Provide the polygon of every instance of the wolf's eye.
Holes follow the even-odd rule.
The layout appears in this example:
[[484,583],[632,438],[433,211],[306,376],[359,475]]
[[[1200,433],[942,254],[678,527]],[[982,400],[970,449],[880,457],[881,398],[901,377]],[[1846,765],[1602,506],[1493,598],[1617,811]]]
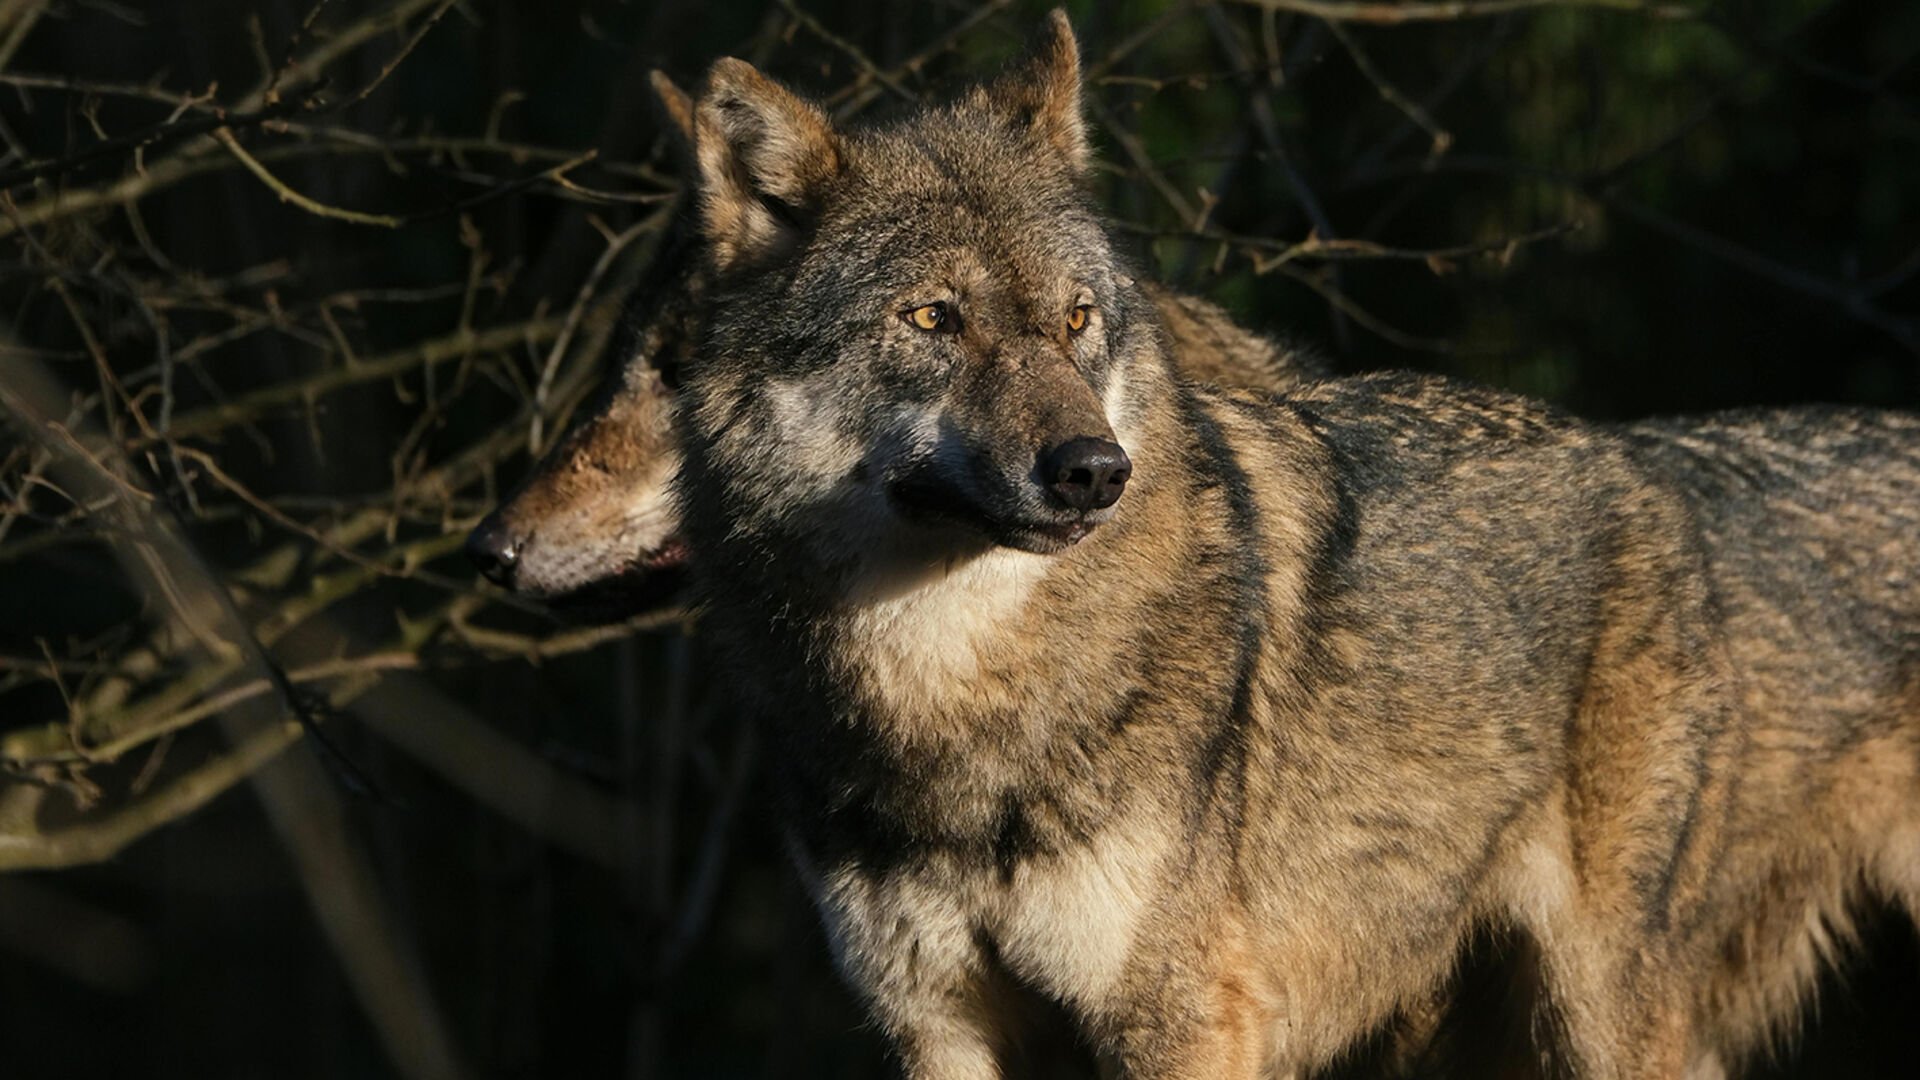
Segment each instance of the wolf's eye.
[[1085,330],[1089,322],[1092,309],[1092,305],[1082,304],[1074,308],[1068,315],[1067,324],[1070,333],[1078,334]]
[[907,321],[917,328],[924,331],[936,331],[944,328],[949,320],[947,304],[939,302],[916,307],[905,314]]

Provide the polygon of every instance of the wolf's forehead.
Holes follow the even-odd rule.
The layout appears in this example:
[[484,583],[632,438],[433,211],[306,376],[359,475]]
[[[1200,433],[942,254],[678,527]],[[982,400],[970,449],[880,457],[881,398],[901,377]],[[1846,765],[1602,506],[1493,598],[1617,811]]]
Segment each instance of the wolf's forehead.
[[936,112],[924,123],[870,132],[856,142],[851,155],[856,185],[871,195],[971,205],[1003,217],[1054,212],[1079,202],[1078,185],[1064,161],[1029,138],[1017,137],[1001,125],[961,113]]
[[977,268],[990,274],[1016,270],[1038,272],[1050,267],[1072,272],[1097,259],[1089,256],[1098,249],[1099,233],[1081,228],[1076,220],[1063,214],[1008,210],[1003,212],[974,204],[935,204],[923,215],[901,222],[893,241],[903,253],[917,253],[906,261],[921,264],[920,270]]
[[987,273],[1017,269],[1036,272],[1050,265],[1064,272],[1079,272],[1084,264],[1098,265],[1107,243],[1097,217],[1082,205],[1074,192],[1037,191],[1031,182],[1018,186],[1012,178],[986,171],[957,175],[927,172],[914,176],[891,175],[860,186],[858,197],[849,201],[835,231],[862,236],[902,273],[944,272],[975,264]]

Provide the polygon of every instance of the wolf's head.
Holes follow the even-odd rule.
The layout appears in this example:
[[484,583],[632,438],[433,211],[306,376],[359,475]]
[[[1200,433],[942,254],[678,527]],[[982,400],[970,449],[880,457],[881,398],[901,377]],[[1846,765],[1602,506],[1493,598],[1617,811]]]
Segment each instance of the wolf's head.
[[561,441],[516,491],[475,527],[466,540],[467,556],[487,578],[521,596],[546,602],[577,617],[618,618],[671,606],[681,595],[687,550],[679,530],[679,516],[668,495],[679,461],[672,421],[672,394],[659,369],[636,359],[625,365],[592,414]]
[[1030,61],[944,105],[919,108],[890,125],[857,131],[840,130],[821,110],[736,59],[716,63],[695,115],[700,208],[716,289],[704,348],[688,379],[689,506],[708,505],[716,524],[708,531],[840,567],[887,550],[952,551],[995,545],[1048,554],[1075,544],[1115,514],[1130,476],[1128,375],[1155,338],[1139,290],[1121,267],[1082,187],[1089,154],[1082,118],[1076,43],[1057,11]]
[[466,554],[489,579],[519,595],[547,602],[577,617],[622,617],[673,605],[681,595],[687,553],[677,510],[668,494],[679,467],[679,447],[673,419],[675,381],[696,348],[703,295],[702,263],[690,237],[669,235],[640,294],[645,300],[630,316],[625,357],[582,420],[548,452],[516,490],[468,535]]
[[[680,466],[679,441],[673,422],[675,388],[700,339],[709,268],[699,231],[683,210],[672,222],[628,313],[623,359],[583,418],[534,467],[513,493],[470,532],[465,548],[470,559],[489,579],[523,597],[543,601],[575,618],[618,619],[670,608],[683,599],[689,552],[670,491]],[[658,71],[652,79],[669,135],[690,167],[694,134],[692,100]]]

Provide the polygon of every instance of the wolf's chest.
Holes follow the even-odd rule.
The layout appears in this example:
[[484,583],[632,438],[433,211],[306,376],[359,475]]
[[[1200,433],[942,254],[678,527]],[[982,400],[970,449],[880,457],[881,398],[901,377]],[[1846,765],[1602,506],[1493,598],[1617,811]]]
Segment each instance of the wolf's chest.
[[1085,845],[1024,860],[989,895],[980,912],[980,926],[1009,970],[1024,982],[1061,1001],[1084,1008],[1098,1007],[1120,985],[1137,942],[1146,930],[1164,885],[1167,847],[1154,829],[1105,831]]
[[842,967],[875,984],[908,986],[939,970],[977,969],[980,964],[997,963],[1022,984],[1083,1014],[1103,1012],[1124,985],[1137,947],[1153,939],[1153,927],[1168,893],[1170,834],[1140,822],[1122,823],[1075,846],[1028,857],[1004,867],[971,859],[938,856],[879,872],[857,860],[826,873],[818,900]]

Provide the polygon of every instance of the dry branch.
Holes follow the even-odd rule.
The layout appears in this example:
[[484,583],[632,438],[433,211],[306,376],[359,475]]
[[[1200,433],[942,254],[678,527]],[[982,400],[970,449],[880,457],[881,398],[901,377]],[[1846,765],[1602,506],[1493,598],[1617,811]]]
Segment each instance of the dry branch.
[[1586,8],[1637,14],[1666,19],[1693,18],[1699,13],[1696,9],[1677,4],[1651,2],[1647,0],[1432,0],[1377,0],[1231,0],[1239,4],[1309,16],[1329,21],[1353,22],[1392,26],[1414,23],[1484,18],[1524,11],[1551,8],[1575,9]]
[[276,408],[308,402],[340,388],[385,379],[411,370],[432,366],[479,353],[502,351],[514,346],[528,347],[548,341],[562,331],[563,319],[535,318],[524,322],[449,335],[317,373],[307,378],[274,384],[235,398],[175,417],[170,434],[177,438],[210,434],[233,425],[259,419]]
[[300,737],[299,724],[290,722],[258,729],[206,763],[167,782],[142,799],[82,823],[42,832],[25,813],[11,819],[0,813],[0,872],[65,868],[103,861],[114,857],[132,843],[158,829],[186,817],[251,776]]
[[230,129],[223,127],[214,131],[214,136],[250,172],[276,193],[280,201],[290,203],[314,215],[352,223],[397,229],[402,223],[402,219],[389,215],[379,215],[328,206],[297,192],[273,175],[261,162],[246,151],[234,137]]

